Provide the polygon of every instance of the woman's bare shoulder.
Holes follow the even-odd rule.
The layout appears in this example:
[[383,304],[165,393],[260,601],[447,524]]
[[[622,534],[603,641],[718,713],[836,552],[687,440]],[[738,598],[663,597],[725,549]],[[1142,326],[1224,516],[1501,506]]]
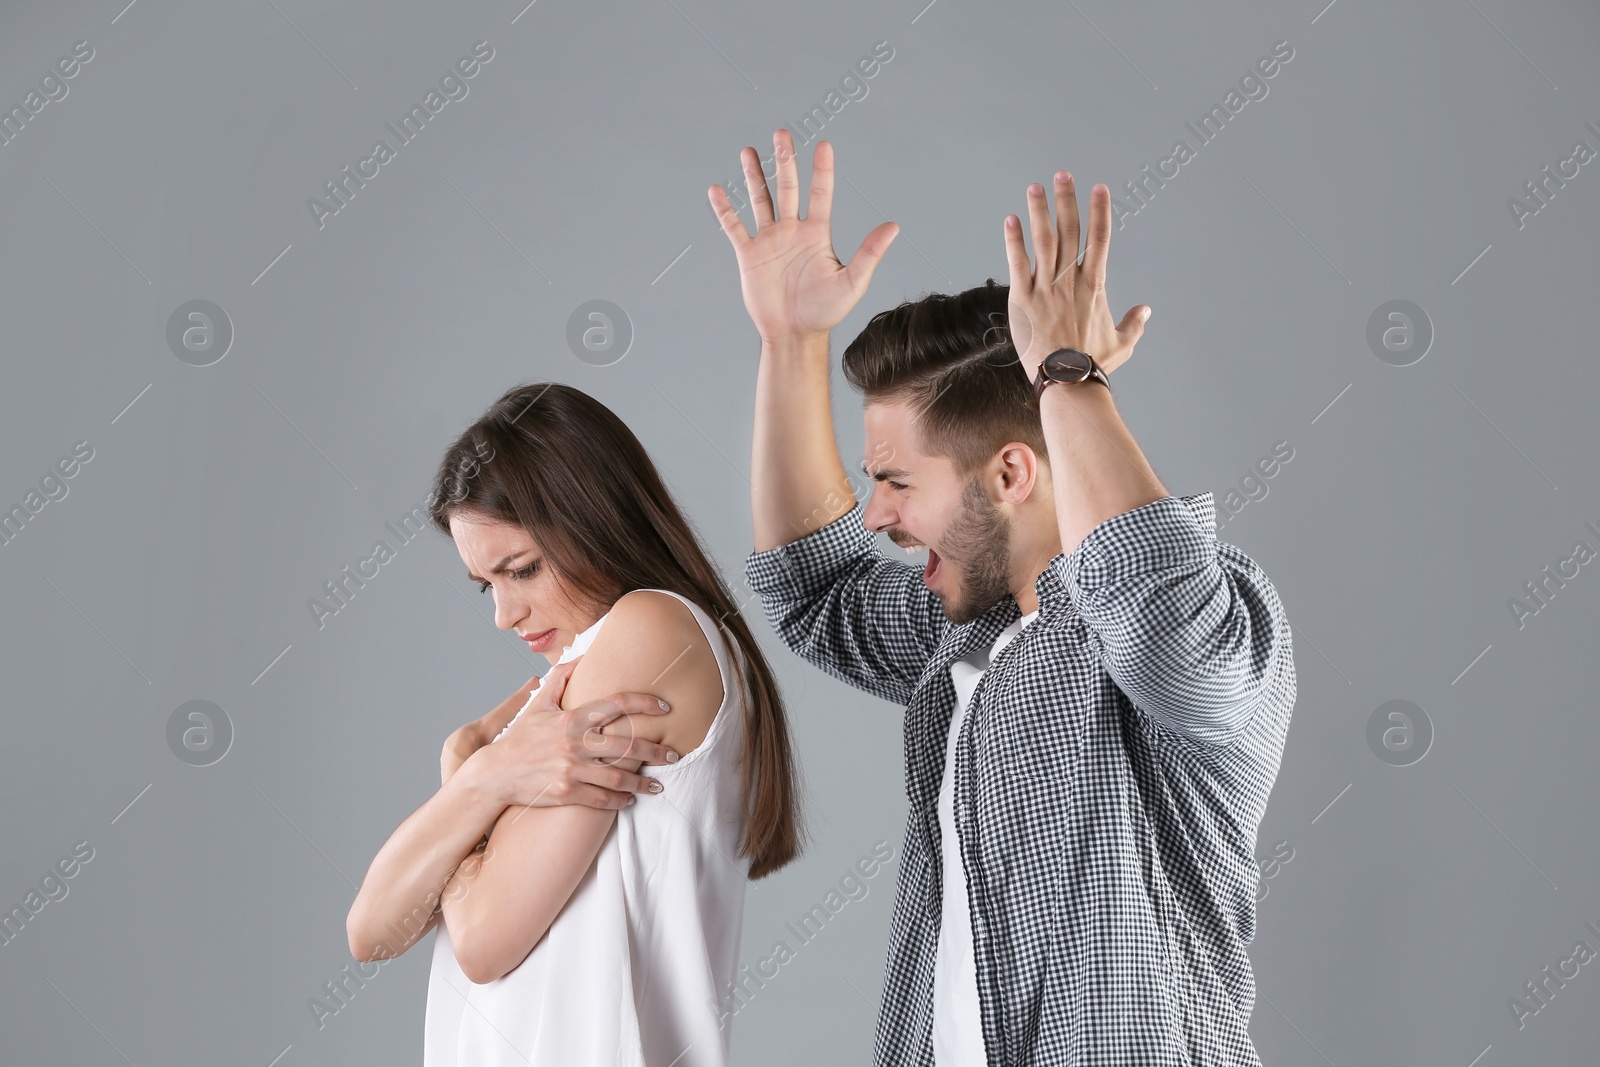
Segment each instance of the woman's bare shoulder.
[[[620,691],[646,691],[668,701],[673,710],[664,715],[634,715],[625,717],[638,736],[666,744],[682,755],[701,744],[725,695],[716,656],[697,618],[685,603],[667,592],[640,588],[620,597],[606,615],[605,621],[570,676],[561,703],[567,708]],[[620,721],[606,732],[617,732]]]

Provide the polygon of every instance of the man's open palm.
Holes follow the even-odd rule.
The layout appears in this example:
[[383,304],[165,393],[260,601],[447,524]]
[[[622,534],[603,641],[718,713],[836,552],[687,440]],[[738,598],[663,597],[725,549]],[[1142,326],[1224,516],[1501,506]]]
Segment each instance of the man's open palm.
[[741,150],[741,162],[757,227],[756,235],[750,236],[721,185],[710,186],[709,200],[736,253],[746,308],[763,340],[774,341],[827,333],[845,317],[863,295],[872,274],[898,231],[896,223],[886,222],[871,230],[847,266],[840,261],[832,247],[830,217],[834,178],[832,146],[828,141],[819,141],[815,150],[806,219],[798,218],[799,192],[798,166],[790,132],[782,128],[773,135],[776,154],[776,212],[757,153],[751,146]]

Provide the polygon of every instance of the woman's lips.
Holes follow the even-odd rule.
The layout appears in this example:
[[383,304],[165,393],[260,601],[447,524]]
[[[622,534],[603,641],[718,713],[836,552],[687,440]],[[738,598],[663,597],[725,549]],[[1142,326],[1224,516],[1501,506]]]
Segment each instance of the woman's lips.
[[552,628],[541,633],[525,637],[531,651],[540,652],[547,650],[553,641],[557,629]]

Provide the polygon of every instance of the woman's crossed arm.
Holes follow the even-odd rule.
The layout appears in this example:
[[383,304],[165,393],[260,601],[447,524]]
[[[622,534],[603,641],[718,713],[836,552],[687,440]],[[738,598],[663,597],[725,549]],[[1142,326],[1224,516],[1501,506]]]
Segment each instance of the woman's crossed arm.
[[[441,909],[462,972],[474,983],[493,981],[518,966],[544,935],[589,869],[616,820],[616,809],[569,805],[536,807],[513,805],[500,812],[485,844],[462,862],[442,890]],[[669,714],[629,716],[632,735],[687,753],[701,744],[724,697],[715,654],[690,610],[670,594],[638,589],[617,601],[590,647],[557,696],[563,708],[577,707],[608,692],[628,690],[656,693],[674,709]],[[617,767],[636,772],[640,759],[618,760]],[[517,723],[505,741],[524,724]]]
[[[499,744],[483,744],[425,803],[394,831],[372,862],[347,919],[347,935],[352,956],[362,962],[397,957],[423,937],[441,918],[444,891],[461,865],[478,866],[485,857],[484,842],[506,813],[524,811],[523,804],[548,805],[550,810],[613,808],[649,783],[634,772],[642,762],[664,763],[677,757],[654,739],[665,735],[659,723],[652,732],[641,725],[662,715],[655,702],[669,691],[609,690],[588,680],[603,680],[613,671],[588,668],[582,674],[581,688],[562,691],[562,684],[579,661],[570,661],[549,672],[551,695],[561,702],[541,716],[530,711]],[[602,738],[584,734],[596,717],[615,720]],[[681,662],[662,681],[671,685],[683,667]],[[598,637],[585,660],[601,649]],[[611,617],[602,632],[619,620]],[[549,699],[541,690],[539,704]]]

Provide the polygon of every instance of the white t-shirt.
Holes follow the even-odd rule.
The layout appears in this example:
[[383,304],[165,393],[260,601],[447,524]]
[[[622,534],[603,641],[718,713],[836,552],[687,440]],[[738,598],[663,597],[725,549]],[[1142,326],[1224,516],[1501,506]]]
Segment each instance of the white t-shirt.
[[953,766],[956,743],[972,696],[989,664],[1002,648],[1039,614],[1037,609],[1019,618],[998,635],[989,650],[980,649],[964,658],[953,661],[949,668],[957,699],[947,739],[943,777],[937,801],[937,813],[940,827],[943,894],[941,912],[942,918],[934,972],[934,1010],[932,1036],[935,1064],[939,1067],[972,1067],[987,1064],[977,990],[968,887],[953,815]]

